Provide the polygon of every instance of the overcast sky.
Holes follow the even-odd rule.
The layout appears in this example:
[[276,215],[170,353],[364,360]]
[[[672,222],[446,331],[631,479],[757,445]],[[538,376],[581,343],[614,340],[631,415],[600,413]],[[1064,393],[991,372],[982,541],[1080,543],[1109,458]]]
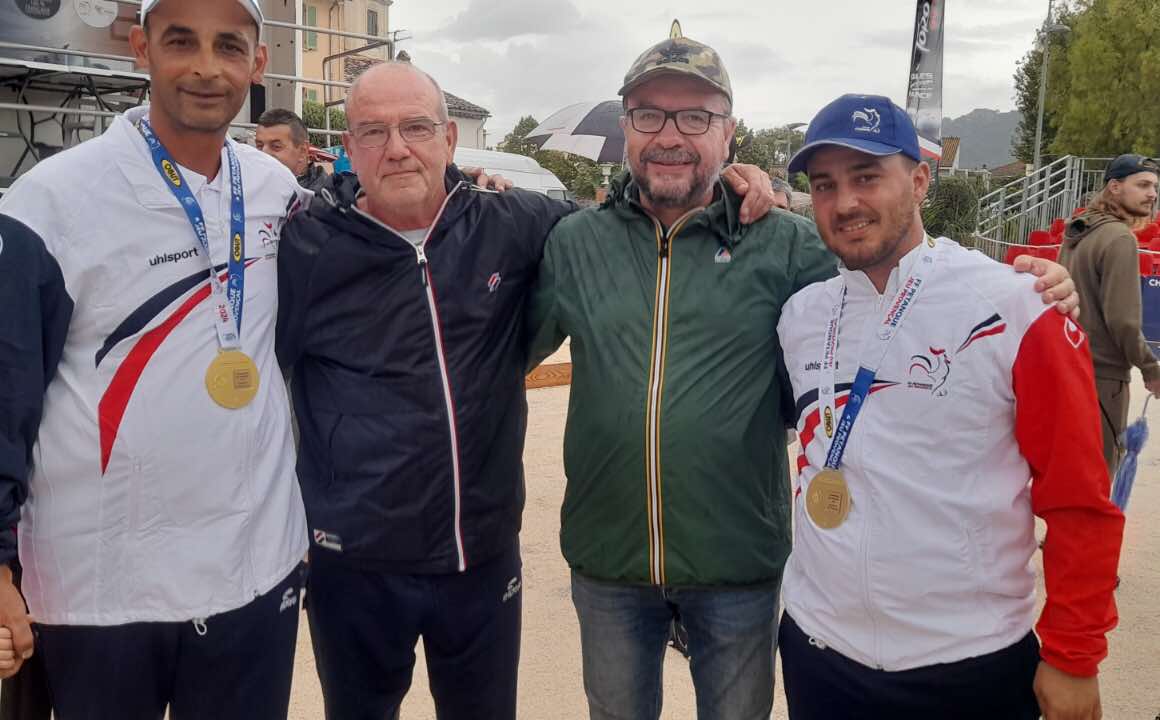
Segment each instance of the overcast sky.
[[[905,95],[915,3],[911,0],[749,0],[745,2],[710,0],[397,0],[391,8],[391,30],[408,30],[414,37],[400,44],[420,66],[433,74],[448,91],[489,109],[493,116],[487,123],[488,145],[500,141],[522,115],[531,114],[541,121],[556,110],[578,101],[614,99],[628,66],[647,46],[666,38],[672,18],[680,19],[685,35],[713,46],[721,55],[733,82],[736,114],[753,129],[809,120],[822,105],[846,91],[885,94],[901,104]],[[944,115],[956,117],[978,107],[1007,111],[1014,108],[1012,76],[1017,62],[1030,47],[1046,12],[1047,0],[950,0],[947,16],[944,76]]]

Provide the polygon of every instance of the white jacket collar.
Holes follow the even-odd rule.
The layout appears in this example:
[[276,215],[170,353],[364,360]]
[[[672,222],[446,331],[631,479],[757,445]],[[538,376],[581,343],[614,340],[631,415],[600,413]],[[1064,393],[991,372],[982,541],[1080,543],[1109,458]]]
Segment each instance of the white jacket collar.
[[[131,109],[115,119],[107,134],[111,141],[117,145],[119,150],[114,156],[134,190],[141,205],[150,208],[181,207],[180,203],[159,177],[147,144],[135,125],[139,120],[147,115],[149,109],[147,105]],[[207,182],[207,178],[182,166],[181,172],[195,196]],[[222,151],[222,172],[228,172],[228,157],[223,146]],[[227,137],[226,143],[235,143],[232,139]]]
[[[863,270],[849,270],[839,258],[838,265],[839,271],[847,289],[848,297],[875,297],[884,296],[891,297],[897,292],[900,281],[909,275],[918,259],[922,254],[924,243],[920,243],[903,257],[898,266],[892,269],[884,292],[880,294]],[[935,242],[927,236],[927,242]]]

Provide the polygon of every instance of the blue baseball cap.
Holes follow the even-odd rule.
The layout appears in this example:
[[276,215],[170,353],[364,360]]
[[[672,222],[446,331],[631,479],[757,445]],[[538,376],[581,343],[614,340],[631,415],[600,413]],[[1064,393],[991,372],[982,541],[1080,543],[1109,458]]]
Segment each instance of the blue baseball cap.
[[788,173],[805,172],[810,156],[820,147],[833,145],[849,148],[877,156],[886,156],[900,153],[920,163],[921,155],[916,130],[908,114],[884,96],[846,94],[824,107],[811,121],[806,134],[806,143],[792,158],[788,167]]

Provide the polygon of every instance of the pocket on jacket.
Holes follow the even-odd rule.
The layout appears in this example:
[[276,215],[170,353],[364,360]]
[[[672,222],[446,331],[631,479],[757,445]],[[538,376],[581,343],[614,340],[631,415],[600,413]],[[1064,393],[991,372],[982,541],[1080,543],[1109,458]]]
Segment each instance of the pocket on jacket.
[[420,471],[407,462],[415,457],[409,448],[391,447],[392,440],[398,434],[385,431],[381,415],[339,414],[330,429],[328,444],[329,459],[325,490],[315,507],[311,521],[326,524],[319,529],[340,534],[344,553],[355,552],[393,561],[404,562],[424,559],[428,550],[426,534],[429,514],[438,519],[438,505],[440,474]]

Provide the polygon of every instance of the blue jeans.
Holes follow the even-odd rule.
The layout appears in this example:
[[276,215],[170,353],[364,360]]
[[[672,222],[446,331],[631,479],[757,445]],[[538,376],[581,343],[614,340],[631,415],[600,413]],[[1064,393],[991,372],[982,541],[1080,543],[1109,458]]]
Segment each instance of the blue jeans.
[[754,589],[672,588],[610,584],[589,579],[572,573],[572,596],[580,624],[584,681],[591,720],[659,720],[662,704],[662,668],[671,622],[678,616],[687,630],[691,671],[696,697],[698,720],[767,720],[772,710],[779,587]]

